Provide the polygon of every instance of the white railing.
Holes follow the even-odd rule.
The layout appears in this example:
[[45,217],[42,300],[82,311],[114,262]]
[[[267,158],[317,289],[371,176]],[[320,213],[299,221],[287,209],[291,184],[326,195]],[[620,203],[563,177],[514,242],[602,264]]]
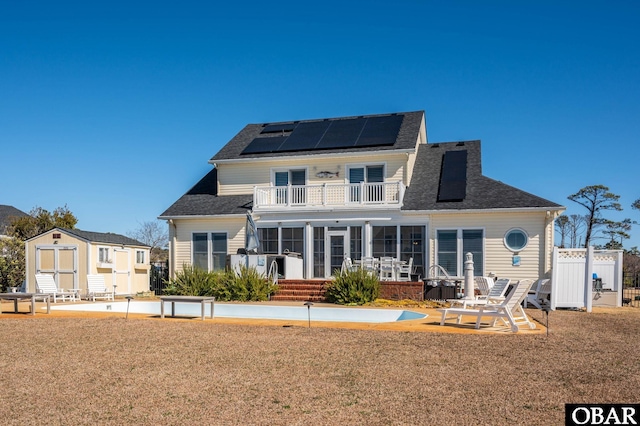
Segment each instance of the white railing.
[[370,183],[362,183],[356,184],[324,184],[314,185],[254,187],[254,200],[253,205],[254,209],[277,209],[289,207],[311,207],[315,208],[325,206],[331,207],[342,206],[347,207],[361,205],[401,206],[405,188],[402,182]]

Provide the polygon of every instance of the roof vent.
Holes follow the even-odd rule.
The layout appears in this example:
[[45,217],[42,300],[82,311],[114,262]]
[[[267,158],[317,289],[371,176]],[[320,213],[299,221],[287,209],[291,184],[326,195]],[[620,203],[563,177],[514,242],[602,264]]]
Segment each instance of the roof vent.
[[458,146],[464,146],[465,144],[465,143],[461,141],[462,142],[459,142],[455,145]]
[[440,145],[437,143],[435,143],[430,145],[432,146],[430,147],[434,148],[438,148]]

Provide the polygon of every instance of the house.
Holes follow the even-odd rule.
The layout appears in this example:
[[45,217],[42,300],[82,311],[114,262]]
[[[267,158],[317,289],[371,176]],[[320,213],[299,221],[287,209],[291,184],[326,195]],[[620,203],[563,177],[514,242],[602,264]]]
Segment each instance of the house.
[[430,265],[441,265],[453,276],[463,276],[464,253],[473,253],[475,275],[495,275],[517,279],[549,276],[554,242],[554,219],[564,210],[562,206],[482,175],[480,141],[428,143],[424,111],[247,125],[209,160],[214,168],[158,217],[169,223],[171,275],[188,263],[212,270],[225,268],[225,257],[245,247],[245,212],[250,211],[257,227],[262,251],[267,254],[301,253],[304,279],[319,279],[331,277],[335,269],[339,269],[345,256],[355,259],[390,256],[406,261],[413,258],[414,278],[427,275]]
[[11,223],[12,219],[17,217],[28,216],[28,214],[12,206],[8,205],[0,205],[0,237],[7,237],[7,229]]
[[80,289],[80,293],[85,294],[87,287],[86,278],[88,274],[101,274],[105,276],[105,284],[109,290],[114,284],[116,294],[132,294],[149,290],[149,260],[150,246],[120,234],[91,232],[75,229],[55,228],[26,240],[26,269],[27,291],[36,292],[35,273],[53,274],[59,288],[70,289]]

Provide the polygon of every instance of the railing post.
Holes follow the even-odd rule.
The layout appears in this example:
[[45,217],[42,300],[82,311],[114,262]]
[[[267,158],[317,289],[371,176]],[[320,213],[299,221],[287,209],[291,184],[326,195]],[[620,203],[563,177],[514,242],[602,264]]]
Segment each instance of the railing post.
[[360,182],[360,204],[364,204],[365,191],[364,190],[365,187],[364,182]]

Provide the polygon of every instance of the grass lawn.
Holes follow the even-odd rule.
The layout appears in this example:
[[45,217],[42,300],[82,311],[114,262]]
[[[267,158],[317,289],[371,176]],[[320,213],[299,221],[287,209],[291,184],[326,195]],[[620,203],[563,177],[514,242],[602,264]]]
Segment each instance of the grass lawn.
[[[556,311],[549,315],[550,334],[404,332],[400,331],[332,328],[224,323],[216,320],[164,319],[97,315],[85,316],[2,314],[0,318],[0,375],[0,416],[5,424],[19,425],[36,424],[58,425],[101,424],[182,425],[186,424],[339,425],[467,425],[564,424],[564,403],[637,403],[640,399],[640,308],[618,308],[592,312]],[[528,309],[532,317],[545,323],[542,312]],[[429,319],[439,320],[439,314],[433,310]]]

